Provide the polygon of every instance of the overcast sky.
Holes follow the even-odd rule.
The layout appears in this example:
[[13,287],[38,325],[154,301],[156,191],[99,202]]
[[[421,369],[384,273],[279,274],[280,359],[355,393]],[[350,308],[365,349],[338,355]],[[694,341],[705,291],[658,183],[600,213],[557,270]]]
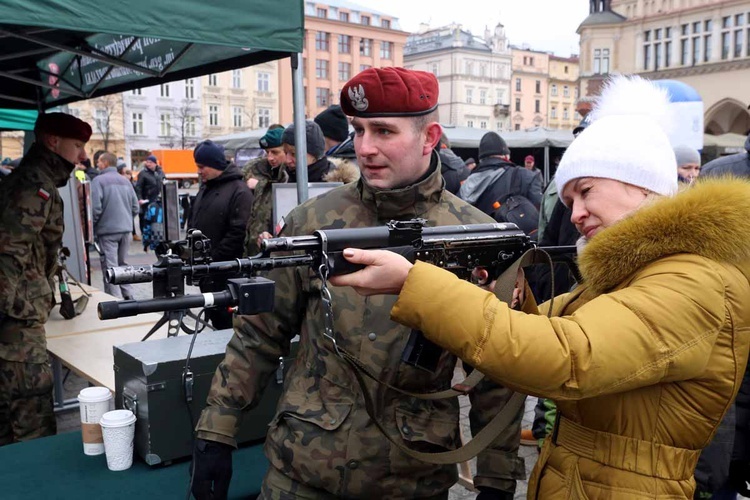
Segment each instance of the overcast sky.
[[505,27],[510,44],[519,45],[527,42],[532,49],[551,51],[557,55],[565,57],[578,53],[579,38],[575,31],[588,14],[589,1],[584,0],[352,0],[357,4],[398,17],[403,30],[409,32],[416,31],[422,22],[429,23],[431,27],[445,26],[455,21],[475,34],[482,36],[487,25],[492,29],[500,21]]

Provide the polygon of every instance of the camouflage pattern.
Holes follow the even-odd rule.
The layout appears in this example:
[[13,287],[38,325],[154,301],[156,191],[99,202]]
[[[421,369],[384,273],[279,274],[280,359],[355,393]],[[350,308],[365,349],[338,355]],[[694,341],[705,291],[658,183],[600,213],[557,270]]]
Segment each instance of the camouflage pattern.
[[[260,493],[256,500],[338,500],[340,497],[308,487],[298,482],[292,480],[272,467],[269,467],[262,484]],[[448,497],[448,491],[440,494],[427,497],[419,497],[423,500],[446,500]]]
[[[63,203],[57,188],[66,183],[75,166],[36,143],[25,156],[20,165],[0,186],[0,312],[14,319],[33,321],[42,325],[47,321],[50,312],[55,303],[53,279],[57,268],[57,255],[61,246],[63,231]],[[42,357],[46,361],[44,329],[30,329],[23,335],[23,339],[3,341],[0,345],[0,358],[9,361],[21,361],[40,362]]]
[[265,231],[272,233],[275,221],[272,220],[273,205],[272,194],[272,183],[287,183],[289,177],[284,164],[274,171],[265,157],[253,160],[243,167],[245,181],[253,177],[259,181],[254,190],[254,200],[247,226],[244,247],[246,256],[256,255],[260,250],[257,244],[258,235]]
[[56,428],[52,398],[52,375],[48,363],[44,325],[54,304],[53,279],[57,269],[57,255],[61,245],[64,226],[63,219],[63,203],[57,188],[68,181],[74,165],[41,146],[34,143],[19,166],[0,186],[0,317],[4,317],[0,322],[0,445],[55,434]]
[[[291,338],[301,335],[298,355],[286,378],[284,390],[266,440],[265,450],[271,465],[290,480],[337,497],[406,499],[441,496],[457,481],[457,466],[434,466],[408,457],[382,437],[365,410],[362,395],[348,365],[336,354],[330,341],[323,336],[323,317],[320,298],[321,283],[307,267],[273,270],[268,277],[276,282],[275,313],[234,317],[235,334],[228,345],[225,359],[216,370],[206,407],[197,426],[199,437],[235,445],[234,438],[242,413],[255,405],[278,364],[279,357],[289,353]],[[361,181],[341,186],[294,209],[287,219],[282,235],[309,235],[316,229],[372,227],[396,219],[426,218],[433,225],[490,222],[489,217],[444,190],[438,162],[433,163],[431,176],[412,186],[398,190],[374,191]],[[389,319],[396,296],[361,297],[350,288],[330,288],[333,299],[336,335],[340,346],[358,357],[380,380],[410,391],[433,392],[450,387],[457,359],[445,352],[435,374],[402,363],[400,359],[410,331]],[[418,451],[446,451],[460,445],[458,400],[427,401],[404,397],[372,382],[370,389],[378,402],[382,420],[392,436]],[[520,412],[514,425],[479,457],[475,484],[510,491],[515,490],[515,480],[524,477],[523,461],[517,457],[521,417]],[[486,424],[506,403],[512,393],[488,381],[472,397],[470,420],[475,431]]]
[[[56,434],[56,420],[54,415],[52,394],[53,378],[51,369],[46,362],[38,363],[7,361],[0,358],[0,446],[13,443]],[[10,331],[23,333],[38,332],[44,335],[43,326],[38,323],[16,320],[7,317],[0,327],[0,339]]]

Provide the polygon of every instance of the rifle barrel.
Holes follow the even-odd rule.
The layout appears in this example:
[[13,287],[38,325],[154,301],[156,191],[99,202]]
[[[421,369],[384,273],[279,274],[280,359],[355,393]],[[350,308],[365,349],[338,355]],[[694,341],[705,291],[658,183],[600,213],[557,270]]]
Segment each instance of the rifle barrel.
[[216,306],[222,307],[231,305],[233,300],[230,291],[224,291],[166,298],[158,298],[143,300],[112,301],[99,303],[97,310],[99,318],[103,320],[134,316],[139,314],[195,308]]

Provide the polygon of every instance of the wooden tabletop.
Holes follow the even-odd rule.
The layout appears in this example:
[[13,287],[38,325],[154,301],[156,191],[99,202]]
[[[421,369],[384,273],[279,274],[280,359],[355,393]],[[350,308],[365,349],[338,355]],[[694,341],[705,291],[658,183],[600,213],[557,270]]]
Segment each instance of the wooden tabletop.
[[[150,325],[136,325],[113,329],[60,337],[48,338],[47,345],[49,352],[58,358],[74,372],[96,385],[106,387],[113,391],[115,390],[114,363],[113,346],[141,341],[150,328]],[[166,337],[166,325],[147,340],[162,339]]]
[[[87,307],[81,315],[69,320],[62,317],[57,306],[53,309],[45,326],[48,351],[73,371],[96,385],[103,386],[114,391],[113,346],[140,341],[156,323],[161,318],[161,314],[152,313],[109,320],[100,320],[97,313],[97,305],[101,302],[122,300],[87,285],[82,285],[90,295]],[[148,339],[165,338],[167,329],[166,323]],[[74,300],[84,293],[77,287],[70,287],[71,295]]]
[[[138,325],[146,326],[155,324],[161,316],[160,314],[152,313],[130,317],[126,317],[110,320],[100,320],[97,313],[97,305],[102,302],[122,300],[93,288],[87,307],[81,315],[69,320],[64,319],[61,315],[58,307],[54,307],[45,326],[47,339],[88,333],[100,331],[109,331],[120,328]],[[81,295],[80,289],[76,296],[71,289],[71,294],[74,300]],[[144,329],[149,331],[150,326]]]

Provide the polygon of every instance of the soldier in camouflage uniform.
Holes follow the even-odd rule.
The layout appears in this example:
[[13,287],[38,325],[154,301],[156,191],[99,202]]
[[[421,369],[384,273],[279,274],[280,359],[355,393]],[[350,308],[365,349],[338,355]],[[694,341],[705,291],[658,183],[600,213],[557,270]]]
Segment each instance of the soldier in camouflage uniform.
[[57,258],[63,236],[63,202],[57,189],[68,182],[75,165],[86,158],[84,147],[91,134],[91,127],[75,117],[61,113],[40,114],[35,127],[36,140],[16,170],[0,185],[0,445],[56,434],[56,427],[52,398],[52,375],[47,354],[44,325],[55,302],[52,281],[56,272]]
[[244,245],[245,255],[250,256],[257,254],[260,250],[257,244],[257,237],[264,232],[273,233],[272,206],[273,208],[272,191],[272,183],[288,183],[289,176],[283,163],[285,156],[281,140],[284,129],[281,125],[277,127],[269,129],[259,142],[266,152],[266,157],[256,159],[248,163],[245,168],[245,179],[254,191],[255,196],[246,231],[246,237]]
[[[279,363],[279,357],[289,355],[291,338],[300,334],[299,353],[285,380],[285,386],[266,439],[265,451],[271,465],[262,486],[261,499],[311,498],[444,499],[457,479],[457,466],[431,465],[407,456],[382,436],[364,408],[364,399],[350,369],[325,336],[320,281],[308,267],[276,269],[268,276],[277,283],[274,313],[235,317],[235,333],[215,374],[208,399],[197,426],[193,491],[198,499],[208,498],[212,488],[216,499],[225,496],[231,474],[231,452],[242,415],[256,404]],[[439,160],[433,149],[442,132],[437,120],[438,84],[433,74],[396,68],[368,69],[347,82],[340,96],[345,112],[354,116],[355,146],[362,174],[360,181],[336,188],[292,210],[281,235],[306,235],[317,229],[354,228],[382,225],[394,219],[426,218],[431,226],[493,222],[486,215],[444,190]],[[400,362],[410,331],[388,319],[397,296],[361,297],[350,288],[331,288],[338,345],[354,355],[382,381],[412,392],[434,392],[450,387],[457,359],[445,352],[434,373]],[[430,401],[408,397],[371,383],[382,422],[391,436],[417,451],[440,452],[460,446],[458,402],[454,399]],[[517,456],[521,415],[519,411],[514,423],[479,456],[474,481],[482,499],[512,499],[517,479],[524,478],[523,461]],[[474,432],[491,420],[512,395],[510,391],[487,380],[471,394],[471,422]]]

